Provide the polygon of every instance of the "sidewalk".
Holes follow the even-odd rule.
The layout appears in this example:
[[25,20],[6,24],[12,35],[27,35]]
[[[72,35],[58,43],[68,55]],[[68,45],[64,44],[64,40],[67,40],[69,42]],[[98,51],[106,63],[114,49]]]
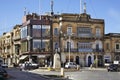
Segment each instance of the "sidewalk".
[[80,70],[108,70],[105,68],[97,68],[93,67],[93,68],[88,67],[84,67]]
[[[87,67],[83,67],[78,70],[76,69],[64,69],[64,72],[74,72],[78,71],[91,70],[108,70],[105,68],[96,68],[92,67],[94,68]],[[40,71],[47,72],[53,71],[56,72],[60,72],[62,70],[58,69],[60,70],[53,70],[55,69],[51,70],[53,69],[49,70],[48,68],[41,68],[40,66],[40,68],[32,70],[29,71],[34,72],[35,71],[42,72]]]

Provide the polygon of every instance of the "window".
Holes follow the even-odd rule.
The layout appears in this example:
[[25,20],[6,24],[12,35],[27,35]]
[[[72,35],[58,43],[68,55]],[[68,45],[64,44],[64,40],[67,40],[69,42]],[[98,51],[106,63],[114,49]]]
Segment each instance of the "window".
[[54,28],[54,35],[58,35],[58,28]]
[[79,42],[78,44],[78,48],[79,52],[92,52],[92,43],[88,42]]
[[100,37],[101,35],[101,33],[100,28],[96,28],[96,37]]
[[72,35],[72,27],[68,27],[67,30],[67,35]]
[[33,37],[40,37],[41,35],[41,26],[39,25],[33,25],[33,30],[32,28],[33,32],[32,30],[33,33]]
[[39,25],[33,25],[33,29],[41,29],[41,26]]
[[[51,35],[50,34],[50,26],[48,25],[33,25],[33,37],[41,37],[41,32],[42,34],[42,38],[43,37]],[[42,32],[41,31],[42,28]]]
[[55,49],[58,49],[59,45],[58,47],[58,42],[55,42]]
[[49,45],[47,43],[49,42],[46,40],[41,40],[43,41],[35,39],[33,41],[33,49],[44,49]]
[[117,50],[120,49],[120,48],[119,44],[116,44],[116,48]]
[[67,42],[67,50],[68,52],[70,48],[71,51],[71,42]]
[[26,26],[22,28],[21,29],[21,38],[23,38],[27,37],[27,26]]
[[99,44],[96,44],[96,51],[99,51]]
[[21,45],[21,52],[26,52],[27,50],[27,42],[22,42]]
[[77,35],[81,37],[87,37],[91,36],[92,32],[92,29],[88,27],[78,27],[77,30]]
[[106,43],[106,49],[109,50],[109,43]]

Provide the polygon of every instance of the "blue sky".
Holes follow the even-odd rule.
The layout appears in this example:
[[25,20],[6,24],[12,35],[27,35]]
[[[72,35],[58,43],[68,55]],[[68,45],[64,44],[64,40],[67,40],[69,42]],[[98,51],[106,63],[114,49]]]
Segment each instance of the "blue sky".
[[[3,32],[8,32],[12,30],[13,26],[15,26],[17,24],[21,24],[22,22],[22,18],[24,14],[24,8],[26,7],[28,12],[31,13],[35,12],[39,14],[43,14],[47,12],[50,12],[50,0],[0,0],[0,34],[1,36]],[[120,33],[120,4],[120,0],[82,0],[86,2],[87,9],[87,13],[91,15],[92,18],[104,19],[105,21],[105,33]],[[54,0],[54,12],[57,13],[80,13],[80,0]]]

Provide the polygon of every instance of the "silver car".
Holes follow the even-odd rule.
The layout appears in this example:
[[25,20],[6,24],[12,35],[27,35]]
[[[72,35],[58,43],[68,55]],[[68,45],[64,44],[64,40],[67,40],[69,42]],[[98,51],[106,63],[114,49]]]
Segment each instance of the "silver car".
[[77,65],[73,62],[68,62],[65,64],[65,68],[77,68]]

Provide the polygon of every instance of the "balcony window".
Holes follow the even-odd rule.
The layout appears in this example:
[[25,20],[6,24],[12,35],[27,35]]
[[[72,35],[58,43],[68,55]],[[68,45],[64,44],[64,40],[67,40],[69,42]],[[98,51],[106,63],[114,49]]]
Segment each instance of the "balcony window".
[[88,27],[78,27],[77,30],[77,35],[81,37],[91,37],[91,33],[92,35],[91,31],[92,29]]
[[[49,25],[33,25],[33,37],[41,37],[42,36],[42,37],[49,36],[50,35],[50,26]],[[41,35],[41,33],[43,34]],[[42,29],[42,30],[41,30]],[[41,32],[42,31],[42,32]]]
[[79,42],[78,45],[78,51],[81,52],[92,52],[92,43],[86,42]]
[[21,52],[26,52],[27,50],[27,42],[22,42],[21,45]]
[[43,41],[35,39],[33,41],[33,50],[36,49],[44,49],[48,48],[49,44],[48,46],[49,41],[47,40],[41,40]]
[[22,28],[21,29],[21,38],[23,38],[27,37],[27,26],[26,26]]
[[41,35],[41,29],[40,25],[33,25],[33,30],[32,28],[33,32],[32,30],[33,34],[33,37],[40,37]]

